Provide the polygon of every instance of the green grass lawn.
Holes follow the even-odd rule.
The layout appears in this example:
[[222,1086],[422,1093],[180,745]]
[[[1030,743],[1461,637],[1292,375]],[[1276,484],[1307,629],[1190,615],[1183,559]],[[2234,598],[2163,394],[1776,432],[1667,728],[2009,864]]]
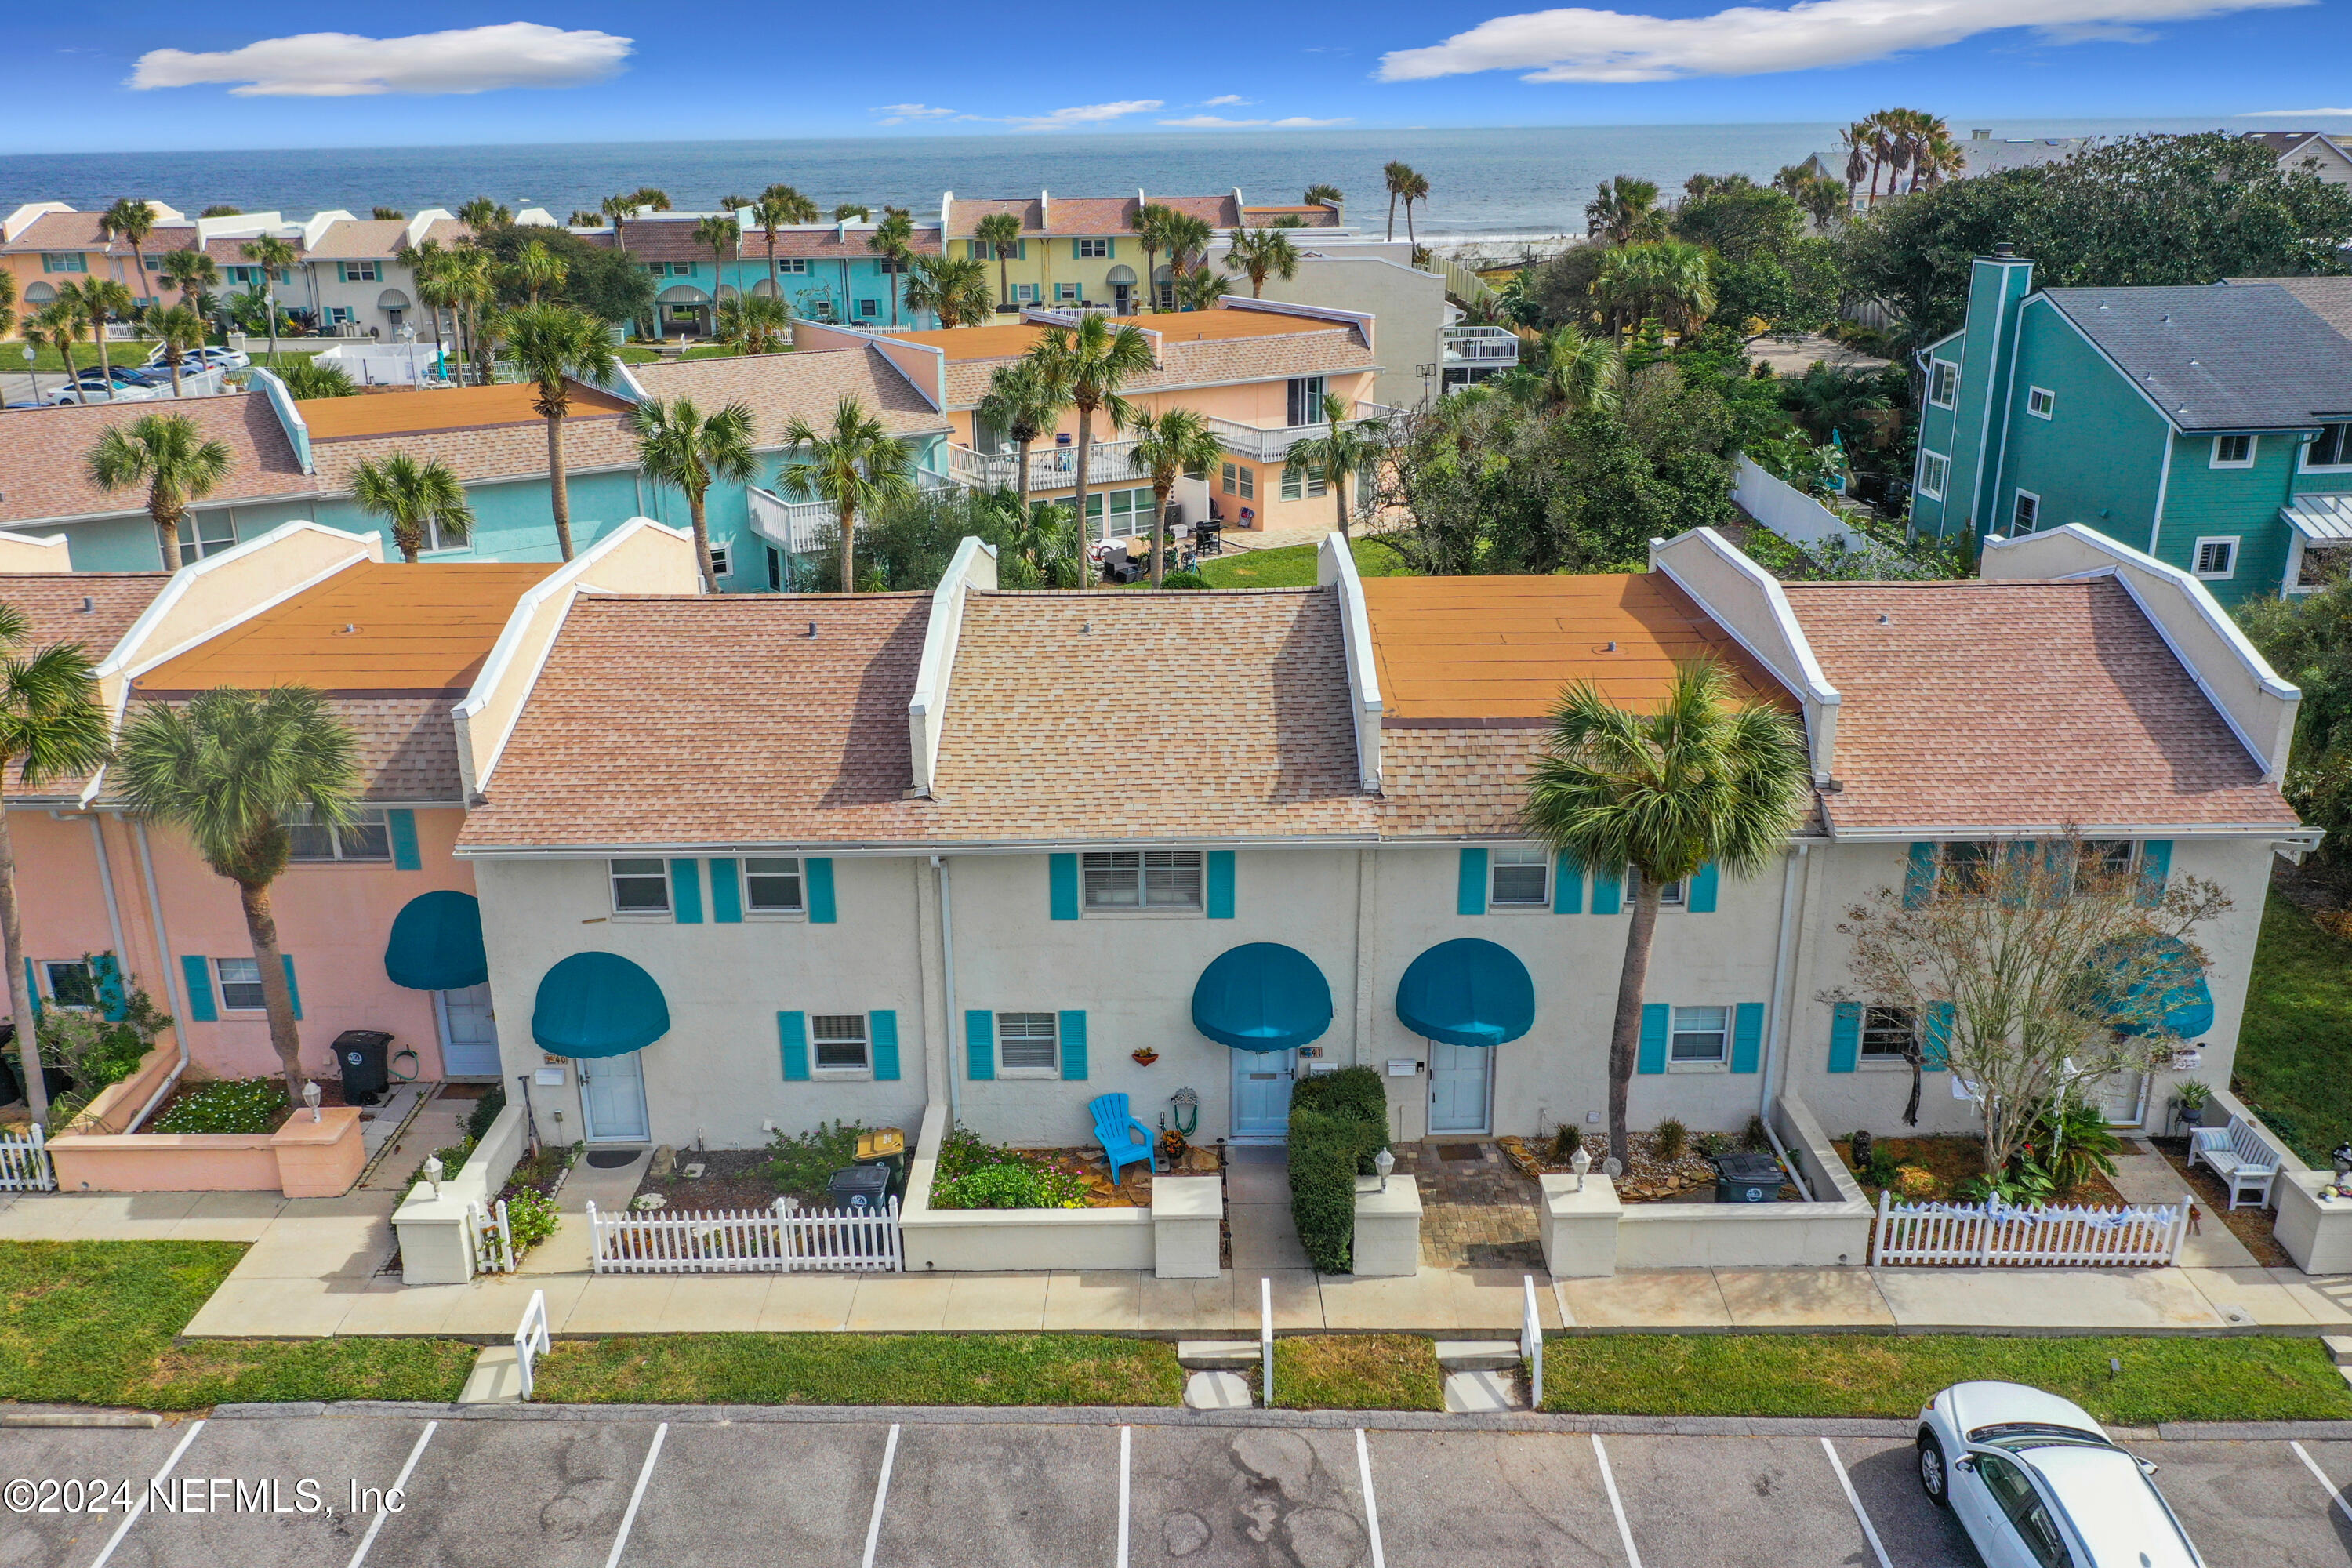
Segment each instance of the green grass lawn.
[[2268,898],[2241,1028],[2231,1089],[2259,1111],[2306,1163],[2326,1169],[2330,1149],[2352,1135],[2352,946],[2320,929],[2300,907],[2274,891]]
[[535,1401],[556,1403],[714,1403],[833,1405],[1174,1405],[1181,1401],[1183,1380],[1171,1343],[1078,1334],[882,1335],[737,1333],[631,1336],[557,1343],[535,1373]]
[[[1202,563],[1202,571],[1213,588],[1314,586],[1317,582],[1317,557],[1320,544],[1304,544],[1209,557]],[[1353,541],[1353,552],[1360,574],[1366,577],[1406,574],[1392,552],[1360,537]]]
[[1443,1410],[1443,1382],[1432,1339],[1414,1335],[1345,1334],[1284,1337],[1276,1340],[1276,1404],[1284,1408],[1351,1410]]
[[243,1256],[243,1244],[214,1242],[0,1242],[0,1399],[186,1410],[224,1403],[368,1398],[444,1401],[454,1400],[477,1356],[477,1347],[450,1341],[402,1339],[174,1342],[177,1334]]
[[[250,340],[249,350],[254,364],[278,367],[308,363],[325,342],[308,348],[290,348],[284,339],[275,362],[267,353],[267,339],[258,337]],[[108,363],[118,366],[135,367],[144,364],[156,345],[150,340],[109,341],[107,347]],[[66,368],[63,354],[56,345],[46,343],[37,348],[32,368],[40,374],[61,374]],[[21,342],[12,340],[0,344],[0,372],[23,373],[26,368]],[[96,368],[100,363],[95,346],[86,339],[74,345],[73,359],[76,369]]]
[[[2318,1340],[2304,1338],[2019,1338],[1864,1335],[1681,1336],[1627,1334],[1555,1338],[1546,1347],[1546,1408],[1591,1415],[1909,1417],[1937,1390],[1958,1381],[1988,1379],[2025,1383],[2073,1399],[2103,1422],[2144,1426],[2164,1421],[2352,1419],[2352,1394]],[[2121,1375],[2110,1375],[2109,1358],[2121,1362]]]

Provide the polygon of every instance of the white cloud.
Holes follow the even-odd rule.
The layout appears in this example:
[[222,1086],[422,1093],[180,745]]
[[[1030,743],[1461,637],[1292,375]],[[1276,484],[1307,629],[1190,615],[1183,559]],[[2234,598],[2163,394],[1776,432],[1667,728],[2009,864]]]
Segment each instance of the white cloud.
[[1378,75],[1387,80],[1417,79],[1500,69],[1525,71],[1530,81],[1640,82],[1708,76],[1741,76],[1853,65],[1900,53],[1950,45],[1981,33],[2031,27],[2051,44],[2147,37],[2131,24],[2196,19],[2244,10],[2314,5],[2318,0],[1802,0],[1782,10],[1742,5],[1706,16],[1667,17],[1576,7],[1496,17],[1433,46],[1385,54]]
[[2322,108],[2315,109],[2278,110],[2246,111],[2239,118],[2257,118],[2265,117],[2295,119],[2337,117],[2352,117],[2352,108]]
[[915,103],[877,106],[869,111],[884,117],[877,123],[887,126],[952,117],[969,118],[951,109]]
[[1059,109],[1044,115],[1009,117],[1009,122],[1023,130],[1055,130],[1104,122],[1164,107],[1164,100],[1126,100]]
[[1275,119],[1234,119],[1203,114],[1158,121],[1159,125],[1179,128],[1205,129],[1248,128],[1322,128],[1338,126],[1351,122],[1348,118],[1317,119],[1301,116]]
[[152,50],[139,58],[128,84],[136,90],[233,82],[231,96],[344,97],[388,94],[468,94],[511,88],[566,88],[591,84],[617,72],[634,40],[592,30],[564,30],[533,23],[516,22],[383,39],[341,33],[315,33],[263,40],[233,50],[200,53],[172,49]]
[[1226,94],[1212,98],[1203,101],[1202,107],[1210,108],[1247,105],[1253,101],[1236,94]]

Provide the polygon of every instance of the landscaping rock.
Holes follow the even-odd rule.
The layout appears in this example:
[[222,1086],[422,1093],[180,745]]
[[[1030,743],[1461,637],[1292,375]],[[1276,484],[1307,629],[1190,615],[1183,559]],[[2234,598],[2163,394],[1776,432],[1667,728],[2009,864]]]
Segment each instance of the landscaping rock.
[[665,1144],[656,1148],[652,1154],[647,1173],[649,1180],[658,1182],[669,1180],[675,1173],[677,1162],[677,1152],[674,1147]]

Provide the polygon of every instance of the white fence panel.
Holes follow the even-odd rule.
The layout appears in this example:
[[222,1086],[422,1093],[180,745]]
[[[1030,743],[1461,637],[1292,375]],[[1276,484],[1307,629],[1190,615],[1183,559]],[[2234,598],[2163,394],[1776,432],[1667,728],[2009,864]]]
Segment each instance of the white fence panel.
[[1520,1352],[1528,1364],[1530,1382],[1530,1409],[1540,1411],[1543,1407],[1544,1393],[1544,1338],[1532,1275],[1522,1276],[1525,1293]]
[[2158,1267],[2173,1265],[2187,1230],[2190,1201],[2186,1195],[2179,1204],[2122,1208],[2069,1206],[2022,1208],[2005,1205],[1899,1204],[1882,1190],[1872,1250],[1872,1266],[2065,1267],[2084,1266]]
[[467,1217],[478,1273],[511,1273],[516,1266],[506,1200],[499,1199],[493,1213],[478,1203],[468,1204]]
[[897,1271],[903,1266],[897,1200],[879,1209],[797,1210],[781,1197],[771,1210],[601,1214],[592,1203],[588,1208],[593,1272],[622,1274],[785,1272],[830,1270]]
[[1805,547],[1833,542],[1852,546],[1858,543],[1841,519],[1817,500],[1768,471],[1744,453],[1739,455],[1733,495],[1734,501],[1759,523],[1787,541]]
[[41,1126],[32,1123],[24,1133],[0,1133],[0,1191],[54,1191],[55,1180]]
[[521,1400],[527,1403],[532,1397],[536,1357],[552,1348],[543,1289],[535,1289],[513,1338],[517,1354]]

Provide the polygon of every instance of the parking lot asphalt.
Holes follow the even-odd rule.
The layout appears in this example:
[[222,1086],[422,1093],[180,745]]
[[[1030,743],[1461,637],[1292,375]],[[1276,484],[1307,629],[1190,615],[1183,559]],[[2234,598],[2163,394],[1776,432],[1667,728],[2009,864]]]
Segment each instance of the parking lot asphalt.
[[[1910,1443],[1897,1436],[1723,1436],[1062,1420],[915,1418],[666,1421],[636,1412],[562,1419],[482,1419],[390,1413],[219,1416],[145,1430],[0,1430],[0,1564],[7,1568],[744,1568],[809,1564],[820,1568],[1434,1568],[1465,1562],[1543,1568],[1971,1568],[1979,1561],[1956,1523],[1920,1495]],[[2213,1568],[2347,1568],[2352,1562],[2352,1440],[2134,1440]]]

